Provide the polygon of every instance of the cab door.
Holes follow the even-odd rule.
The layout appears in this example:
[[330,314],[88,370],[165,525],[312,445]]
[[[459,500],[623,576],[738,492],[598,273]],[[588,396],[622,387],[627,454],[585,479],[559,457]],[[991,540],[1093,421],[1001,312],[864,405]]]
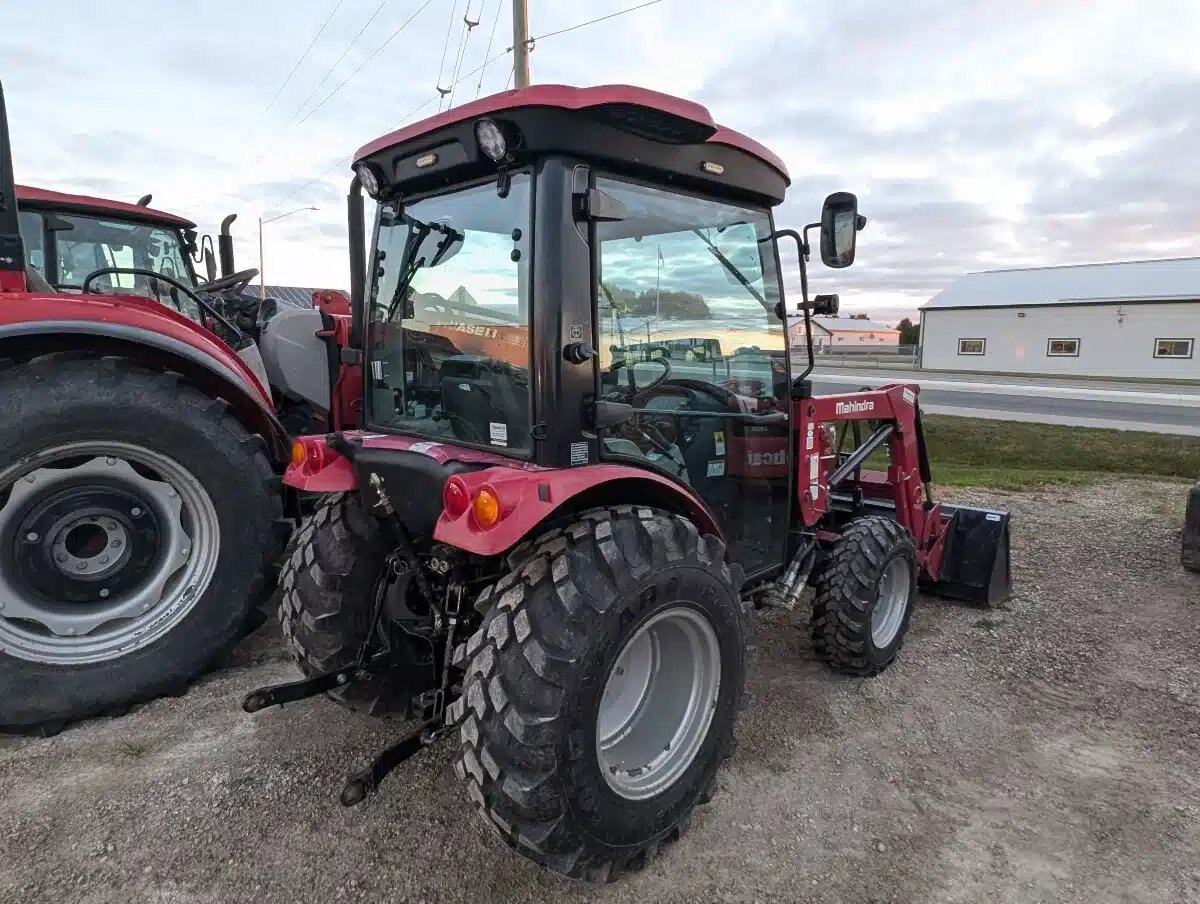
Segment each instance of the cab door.
[[694,491],[711,508],[729,543],[731,557],[752,576],[781,564],[786,543],[790,478],[788,379],[784,327],[775,312],[780,299],[779,272],[768,211],[626,180],[597,176],[594,187],[612,200],[623,218],[596,222],[593,227],[599,396],[632,407],[632,417],[601,432],[601,457],[652,468]]

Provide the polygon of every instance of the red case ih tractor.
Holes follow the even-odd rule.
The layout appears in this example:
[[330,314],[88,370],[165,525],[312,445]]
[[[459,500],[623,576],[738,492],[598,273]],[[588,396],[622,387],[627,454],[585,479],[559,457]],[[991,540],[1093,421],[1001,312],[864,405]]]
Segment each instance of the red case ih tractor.
[[[691,809],[713,796],[718,767],[730,752],[742,697],[749,594],[776,581],[785,604],[813,585],[812,646],[833,668],[873,676],[891,664],[903,642],[918,585],[981,602],[1009,593],[1008,514],[932,502],[915,385],[816,398],[804,373],[788,374],[779,239],[795,241],[804,275],[808,234],[774,228],[772,216],[790,181],[783,162],[759,143],[715,124],[703,106],[624,85],[582,89],[544,85],[487,97],[387,135],[359,150],[349,197],[352,333],[347,359],[361,363],[363,429],[298,440],[285,481],[299,489],[330,493],[301,530],[281,577],[283,631],[307,680],[253,691],[242,703],[248,712],[322,693],[363,713],[421,719],[417,727],[343,787],[342,803],[357,804],[397,763],[444,735],[457,747],[456,774],[484,820],[516,851],[566,876],[603,880],[643,865],[685,829]],[[852,194],[827,198],[819,226],[822,258],[831,268],[850,265],[863,223]],[[681,360],[624,345],[627,331],[641,346],[681,339],[711,352]],[[363,190],[379,203],[369,266],[365,265]]]
[[275,323],[247,324],[239,292],[256,271],[234,272],[228,217],[219,240],[223,276],[215,280],[209,248],[207,282],[198,281],[189,254],[196,248],[193,222],[145,206],[15,186],[2,97],[0,91],[0,419],[6,430],[0,454],[0,706],[0,727],[54,727],[60,723],[181,689],[241,637],[247,617],[273,584],[278,559],[298,513],[279,483],[292,441],[275,410],[286,417],[294,400],[267,383],[272,373],[318,375],[320,394],[329,395],[326,345],[348,320],[313,310],[291,310],[278,316],[280,342],[264,339]]

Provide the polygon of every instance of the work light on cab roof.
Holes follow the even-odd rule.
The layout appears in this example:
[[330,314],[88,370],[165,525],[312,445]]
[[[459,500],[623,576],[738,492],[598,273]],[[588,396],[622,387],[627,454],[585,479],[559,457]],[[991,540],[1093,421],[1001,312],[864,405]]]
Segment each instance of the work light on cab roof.
[[494,120],[484,118],[475,123],[475,134],[481,150],[492,160],[498,163],[507,155],[507,145],[503,131]]

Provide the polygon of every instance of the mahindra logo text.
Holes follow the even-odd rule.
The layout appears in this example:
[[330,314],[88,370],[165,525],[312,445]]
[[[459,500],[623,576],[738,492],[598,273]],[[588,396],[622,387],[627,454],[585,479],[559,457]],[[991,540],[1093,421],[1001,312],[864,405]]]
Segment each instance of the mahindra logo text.
[[835,404],[835,414],[842,415],[872,411],[875,406],[875,402],[868,400],[862,401],[840,401]]

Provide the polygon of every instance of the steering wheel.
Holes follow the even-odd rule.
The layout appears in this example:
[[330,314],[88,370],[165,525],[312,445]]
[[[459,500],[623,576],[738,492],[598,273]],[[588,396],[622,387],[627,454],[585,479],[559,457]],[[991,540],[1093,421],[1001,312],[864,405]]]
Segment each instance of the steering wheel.
[[239,294],[259,272],[257,269],[247,269],[200,284],[196,288],[198,292],[219,293],[235,290],[234,294]]
[[235,347],[245,338],[244,333],[214,308],[212,304],[182,282],[152,270],[141,268],[107,267],[90,272],[82,282],[81,291],[85,294],[101,294],[92,288],[92,283],[101,276],[120,273],[146,277],[160,281],[182,292],[197,304],[202,311],[219,323],[234,337]]
[[663,368],[663,373],[642,388],[637,386],[633,368],[633,364],[644,363],[640,361],[631,363],[628,359],[622,359],[613,363],[609,370],[613,372],[624,366],[627,370],[628,394],[630,398],[658,387],[671,377],[672,368],[668,359],[663,357],[646,358],[646,362],[658,364]]

